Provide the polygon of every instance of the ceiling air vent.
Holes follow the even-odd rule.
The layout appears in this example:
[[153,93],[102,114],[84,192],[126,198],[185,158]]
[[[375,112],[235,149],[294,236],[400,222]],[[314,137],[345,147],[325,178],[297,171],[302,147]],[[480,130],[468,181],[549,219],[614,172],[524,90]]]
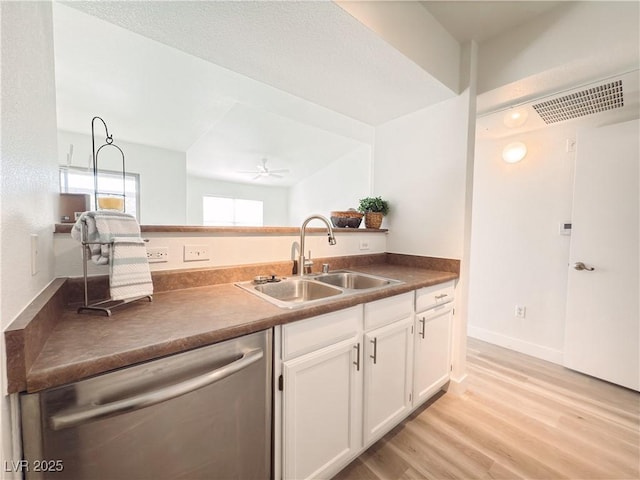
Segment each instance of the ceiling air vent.
[[622,80],[612,82],[532,105],[533,107],[543,120],[548,124],[559,122],[617,108],[624,106]]

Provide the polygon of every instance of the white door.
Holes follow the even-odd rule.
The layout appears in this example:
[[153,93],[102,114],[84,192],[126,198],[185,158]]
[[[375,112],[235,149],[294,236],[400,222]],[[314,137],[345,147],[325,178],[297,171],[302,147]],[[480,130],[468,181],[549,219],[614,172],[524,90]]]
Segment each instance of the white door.
[[410,395],[411,391],[412,359],[412,331],[413,316],[404,319],[374,330],[364,335],[364,442],[366,446],[384,434],[410,411],[411,407]]
[[449,380],[451,368],[450,340],[451,330],[452,304],[450,303],[416,314],[414,354],[413,401],[413,405],[416,406],[422,403],[432,396]]
[[[639,141],[640,121],[634,121],[586,130],[578,133],[568,286],[567,311],[564,352],[564,366],[636,390],[640,389],[640,365],[639,251],[640,247],[639,228]],[[584,269],[578,262],[584,263]]]
[[362,402],[362,355],[357,347],[359,339],[345,341],[289,361],[283,364],[284,387],[283,396],[283,474],[285,479],[329,478],[337,473],[361,448]]

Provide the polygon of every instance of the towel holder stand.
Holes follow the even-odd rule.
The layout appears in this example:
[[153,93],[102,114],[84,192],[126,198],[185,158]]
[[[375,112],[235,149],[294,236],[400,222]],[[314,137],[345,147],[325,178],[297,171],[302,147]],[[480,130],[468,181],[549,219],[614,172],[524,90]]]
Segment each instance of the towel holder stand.
[[[118,307],[143,299],[148,299],[150,303],[153,299],[152,295],[146,295],[120,300],[111,300],[111,299],[99,301],[91,304],[89,302],[88,273],[88,245],[109,245],[113,246],[113,242],[87,242],[87,224],[83,220],[81,232],[81,243],[83,251],[83,273],[84,295],[84,304],[77,309],[77,313],[86,313],[99,312],[111,316],[111,310]],[[146,238],[144,241],[147,242]]]
[[[108,128],[105,121],[101,117],[95,116],[91,122],[92,151],[94,190],[94,204],[96,209],[100,208],[99,195],[103,193],[98,190],[98,176],[99,172],[98,161],[100,151],[106,147],[111,147],[116,149],[120,153],[122,164],[122,195],[110,193],[109,195],[122,197],[122,202],[120,210],[124,212],[126,209],[125,205],[126,193],[125,157],[122,149],[113,142],[113,137],[109,132]],[[147,295],[120,300],[104,300],[89,304],[88,267],[87,265],[89,260],[88,249],[89,245],[110,245],[113,249],[113,241],[109,242],[88,242],[88,227],[86,221],[82,221],[81,230],[81,241],[83,268],[84,302],[82,306],[77,309],[77,313],[84,313],[99,312],[111,316],[111,310],[129,303],[146,298],[151,302],[152,300],[152,295]],[[104,126],[106,138],[105,143],[96,150],[95,133],[94,125],[98,119]]]
[[[104,193],[99,191],[98,184],[99,169],[98,164],[99,154],[102,149],[106,147],[111,147],[116,149],[120,154],[122,165],[122,194],[109,193],[110,196],[117,196],[122,197],[122,202],[120,210],[124,212],[126,209],[126,189],[125,158],[124,153],[120,147],[113,143],[113,137],[109,132],[108,128],[105,121],[101,117],[95,116],[91,122],[92,150],[94,190],[94,204],[96,209],[100,209],[100,200],[99,196]],[[104,300],[89,304],[88,267],[87,265],[89,260],[88,249],[89,245],[110,245],[113,249],[113,241],[107,242],[88,242],[88,227],[86,221],[82,220],[80,238],[82,249],[84,297],[84,302],[82,306],[78,308],[77,312],[82,313],[99,312],[111,317],[111,310],[118,307],[146,298],[151,302],[152,300],[152,295],[146,295],[120,300]],[[94,125],[97,119],[104,125],[106,138],[105,143],[96,150],[95,131]],[[111,205],[105,208],[112,208]]]

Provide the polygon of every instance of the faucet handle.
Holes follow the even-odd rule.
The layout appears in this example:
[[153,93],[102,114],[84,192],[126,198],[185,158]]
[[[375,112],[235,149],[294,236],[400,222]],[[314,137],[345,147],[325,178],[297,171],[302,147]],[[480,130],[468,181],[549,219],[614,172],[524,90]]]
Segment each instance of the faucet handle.
[[311,259],[311,251],[308,252],[308,257],[304,258],[303,271],[304,274],[308,274],[312,273],[312,270],[313,262]]

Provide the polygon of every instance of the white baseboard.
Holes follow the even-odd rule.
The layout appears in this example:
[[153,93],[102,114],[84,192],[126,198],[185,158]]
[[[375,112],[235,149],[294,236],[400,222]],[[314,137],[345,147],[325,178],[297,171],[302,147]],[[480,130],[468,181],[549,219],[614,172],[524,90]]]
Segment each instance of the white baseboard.
[[467,374],[465,373],[462,377],[457,379],[452,377],[448,383],[445,389],[447,393],[452,394],[457,396],[461,395],[465,393],[467,389]]
[[544,360],[561,365],[563,364],[563,351],[525,341],[481,328],[468,325],[467,335],[471,337],[478,339]]

